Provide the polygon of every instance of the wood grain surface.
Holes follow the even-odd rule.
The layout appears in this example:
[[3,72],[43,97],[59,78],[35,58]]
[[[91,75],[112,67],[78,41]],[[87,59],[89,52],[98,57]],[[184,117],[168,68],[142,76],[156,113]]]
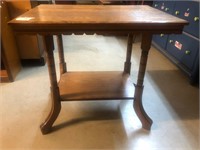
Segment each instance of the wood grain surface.
[[167,31],[171,33],[176,32],[181,32],[183,26],[187,24],[186,21],[165,13],[146,5],[123,5],[119,6],[115,5],[39,5],[39,6],[12,20],[9,24],[13,25],[16,31],[31,32],[46,32],[61,33],[69,31],[95,31],[107,31],[105,30],[114,31],[128,31],[130,34],[130,31],[137,31],[139,30],[155,32],[163,32]]
[[63,74],[62,73],[61,79],[58,85],[59,85],[60,92],[61,98],[62,101],[69,100],[67,101],[80,100],[107,100],[126,99],[133,99],[134,95],[134,89],[135,89],[133,84],[130,80],[129,78],[129,74],[123,74],[123,72],[111,71],[105,72],[101,71],[103,72],[70,72]]

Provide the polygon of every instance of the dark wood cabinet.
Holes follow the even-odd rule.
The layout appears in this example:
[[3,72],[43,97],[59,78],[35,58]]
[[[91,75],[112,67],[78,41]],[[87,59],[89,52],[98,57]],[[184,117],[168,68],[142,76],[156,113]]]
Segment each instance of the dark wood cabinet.
[[[44,47],[43,44],[41,36],[37,35],[20,35],[16,34],[15,37],[16,39],[16,43],[19,51],[19,55],[22,65],[32,64],[37,65],[44,65],[45,63]],[[16,1],[6,1],[9,15],[10,17],[10,19],[12,19],[20,15],[29,10],[33,7],[37,5],[36,0],[33,4],[30,0],[18,0]]]
[[13,32],[10,26],[8,26],[7,22],[10,20],[7,8],[7,3],[3,1],[1,1],[1,32],[1,57],[0,82],[8,82],[13,81],[20,70],[21,69],[21,65],[19,56],[17,46]]

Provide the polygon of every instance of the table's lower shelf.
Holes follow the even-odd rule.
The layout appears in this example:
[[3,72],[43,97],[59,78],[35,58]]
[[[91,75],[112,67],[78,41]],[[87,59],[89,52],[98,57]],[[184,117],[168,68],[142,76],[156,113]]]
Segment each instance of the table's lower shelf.
[[134,87],[133,83],[131,83],[129,76],[129,74],[123,74],[123,72],[110,71],[108,72],[68,72],[62,75],[58,85],[59,84],[61,101],[65,101],[86,100],[100,100],[125,99],[133,99],[134,95]]

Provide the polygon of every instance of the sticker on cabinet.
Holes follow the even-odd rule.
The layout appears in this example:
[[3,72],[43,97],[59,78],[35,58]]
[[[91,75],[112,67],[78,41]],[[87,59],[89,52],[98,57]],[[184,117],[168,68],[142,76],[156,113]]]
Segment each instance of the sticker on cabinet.
[[180,51],[182,48],[182,44],[180,42],[176,41],[175,42],[175,47],[179,49]]

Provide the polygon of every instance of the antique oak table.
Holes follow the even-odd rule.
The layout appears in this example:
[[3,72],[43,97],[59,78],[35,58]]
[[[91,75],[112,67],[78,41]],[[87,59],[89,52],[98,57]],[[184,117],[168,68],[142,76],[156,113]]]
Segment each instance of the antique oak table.
[[[189,24],[184,20],[180,19],[155,9],[149,6],[141,5],[118,6],[110,5],[105,6],[99,5],[40,5],[10,21],[9,23],[17,33],[36,34],[42,35],[46,50],[47,60],[51,87],[52,103],[51,110],[47,118],[41,126],[41,130],[44,135],[50,132],[54,122],[58,116],[61,109],[61,101],[74,101],[97,100],[135,99],[133,105],[136,113],[140,120],[143,128],[150,130],[152,123],[152,121],[145,111],[142,104],[143,81],[145,73],[148,55],[149,50],[151,46],[152,35],[161,33],[168,34],[179,34],[182,32],[184,25]],[[107,71],[91,72],[68,72],[64,58],[64,55],[61,34],[67,34],[69,35],[73,33],[76,34],[92,34],[96,33],[99,34],[128,35],[128,40],[126,58],[123,71],[119,72]],[[137,33],[142,34],[141,49],[141,55],[137,81],[135,85],[131,83],[129,77],[131,65],[131,59],[133,35]],[[58,38],[58,46],[60,65],[60,80],[58,83],[57,81],[53,50],[51,37],[56,34]]]

